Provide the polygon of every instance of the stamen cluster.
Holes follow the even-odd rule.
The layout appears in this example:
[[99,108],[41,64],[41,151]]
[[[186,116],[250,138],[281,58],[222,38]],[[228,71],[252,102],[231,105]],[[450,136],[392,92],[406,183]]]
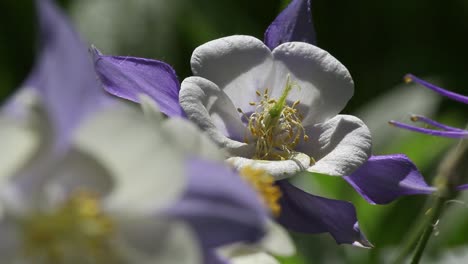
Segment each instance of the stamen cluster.
[[[256,107],[255,112],[248,117],[243,113],[241,109],[238,109],[248,121],[248,129],[251,135],[256,141],[256,151],[253,158],[263,160],[284,160],[289,159],[294,152],[295,148],[301,139],[307,142],[308,138],[302,125],[303,117],[296,108],[300,103],[299,99],[289,106],[286,101],[287,96],[294,86],[288,77],[284,92],[278,100],[270,98],[268,88],[262,93],[259,91],[255,92],[259,98],[259,102],[252,102],[249,104]],[[249,143],[247,135],[244,142]]]

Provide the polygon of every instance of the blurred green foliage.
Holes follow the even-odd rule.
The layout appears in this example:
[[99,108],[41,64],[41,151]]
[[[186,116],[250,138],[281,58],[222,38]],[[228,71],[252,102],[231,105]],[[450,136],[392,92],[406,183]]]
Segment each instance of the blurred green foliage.
[[[313,0],[312,7],[319,46],[337,58],[350,70],[356,85],[355,95],[345,109],[345,113],[355,113],[370,103],[378,96],[385,98],[385,94],[401,83],[403,75],[410,72],[423,77],[434,77],[439,85],[459,93],[468,94],[468,1],[462,0],[443,1],[427,0],[411,0],[376,1],[370,0],[347,1]],[[249,34],[263,39],[263,32],[287,1],[273,0],[220,0],[216,1],[208,0],[69,0],[59,2],[72,17],[82,34],[105,53],[153,58],[163,60],[174,66],[181,80],[190,75],[189,59],[194,48],[207,41],[231,34]],[[425,197],[407,197],[386,206],[369,205],[340,179],[316,175],[308,177],[303,184],[329,197],[352,201],[357,207],[361,228],[377,248],[370,250],[359,249],[349,246],[339,246],[327,235],[308,236],[295,234],[299,251],[296,257],[283,259],[283,263],[291,264],[314,263],[384,263],[407,236],[424,205]],[[36,42],[33,4],[31,0],[5,0],[0,3],[0,95],[2,100],[20,86],[33,64]],[[399,131],[400,137],[389,137],[386,143],[376,149],[376,154],[405,153],[413,159],[430,183],[434,175],[438,162],[450,146],[457,143],[453,140],[437,138]],[[450,212],[442,221],[451,222],[450,227],[442,224],[436,237],[430,242],[430,256],[436,257],[453,247],[467,245],[468,209],[463,205],[451,205]],[[443,98],[441,105],[434,110],[434,118],[455,126],[463,127],[467,121],[467,106]],[[396,102],[386,111],[390,112],[414,101],[403,100]],[[388,120],[378,119],[373,121],[385,124]],[[467,202],[468,196],[461,196],[460,201]],[[379,106],[373,106],[364,111],[372,111]]]

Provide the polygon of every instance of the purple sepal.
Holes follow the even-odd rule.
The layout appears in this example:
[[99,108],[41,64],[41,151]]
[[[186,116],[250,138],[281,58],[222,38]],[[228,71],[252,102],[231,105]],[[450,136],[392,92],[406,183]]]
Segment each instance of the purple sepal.
[[39,54],[33,69],[24,84],[27,89],[36,89],[47,112],[53,127],[54,149],[61,149],[66,147],[74,129],[84,115],[92,111],[108,99],[105,93],[96,80],[91,59],[86,46],[74,30],[69,20],[51,0],[36,0],[37,14],[40,32],[40,45]]
[[343,177],[362,197],[372,204],[387,204],[402,196],[420,194],[429,194],[435,191],[437,188],[431,187],[427,184],[417,168],[406,155],[398,154],[383,156],[373,156],[353,173],[349,176]]
[[267,29],[264,35],[264,43],[272,50],[279,45],[283,43],[296,41],[305,42],[316,45],[316,39],[315,32],[312,20],[311,7],[311,0],[293,0],[274,20]]
[[464,191],[462,190],[467,190],[468,188],[468,184],[463,184],[465,185],[461,185],[457,187],[457,190]]
[[106,91],[116,96],[139,103],[138,95],[143,94],[148,95],[156,102],[163,113],[171,117],[176,116],[185,116],[185,115],[179,104],[179,96],[180,84],[173,68],[164,62],[149,59],[123,56],[110,56],[102,55],[96,48],[92,47],[91,51],[93,54],[96,73],[99,77]]
[[417,77],[411,74],[407,74],[404,78],[406,82],[409,82],[413,81],[430,89],[438,93],[443,96],[447,97],[453,100],[464,103],[464,104],[468,104],[468,96],[461,95],[447,90],[432,84]]
[[290,230],[295,232],[306,233],[322,233],[327,232],[331,234],[338,244],[344,243],[364,247],[373,247],[358,228],[355,208],[351,203],[343,201],[329,199],[312,195],[294,186],[285,180],[276,182],[282,191],[283,195],[280,201],[281,209],[281,213],[277,221]]
[[223,164],[215,163],[212,161],[194,159],[188,161],[187,171],[189,174],[189,180],[187,188],[181,200],[168,210],[169,215],[185,221],[192,226],[200,239],[202,247],[207,248],[211,248],[235,242],[254,242],[260,239],[264,235],[266,222],[268,213],[251,187],[240,178],[239,175]]

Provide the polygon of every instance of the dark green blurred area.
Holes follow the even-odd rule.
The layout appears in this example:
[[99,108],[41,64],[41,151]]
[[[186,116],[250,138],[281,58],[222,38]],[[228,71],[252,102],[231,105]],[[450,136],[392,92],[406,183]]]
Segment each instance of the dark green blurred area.
[[[354,113],[403,82],[402,77],[407,73],[413,73],[419,76],[434,78],[437,84],[458,93],[468,94],[468,0],[438,1],[433,0],[345,1],[315,0],[312,4],[314,22],[319,46],[337,58],[350,70],[356,85],[355,95],[345,109],[345,113]],[[252,0],[177,0],[173,1],[159,0],[91,0],[71,0],[59,2],[69,13],[89,42],[95,44],[105,54],[138,56],[163,60],[174,66],[181,80],[190,75],[189,59],[194,48],[207,41],[232,34],[245,34],[263,38],[263,32],[285,4],[284,1]],[[408,197],[386,206],[370,206],[340,179],[317,176],[308,184],[330,197],[353,201],[358,210],[361,228],[377,248],[370,250],[362,250],[347,246],[338,246],[326,235],[312,236],[296,235],[298,240],[299,257],[283,261],[288,263],[383,263],[406,238],[414,221],[423,208],[425,197]],[[3,0],[0,7],[0,96],[2,100],[20,86],[32,67],[36,45],[33,1]],[[434,176],[438,162],[447,150],[456,141],[412,134],[407,131],[403,137],[388,138],[386,144],[378,148],[376,154],[404,153],[411,157],[420,168],[428,181]],[[440,234],[430,244],[430,256],[446,252],[451,248],[468,243],[468,209],[462,205],[452,205],[452,212],[442,220],[450,224],[441,225]],[[466,105],[443,99],[440,107],[436,107],[434,118],[455,126],[463,127],[468,120]],[[127,7],[117,15],[105,8],[93,8],[99,1]],[[385,111],[391,112],[415,101],[398,101]],[[382,118],[384,124],[389,120]]]

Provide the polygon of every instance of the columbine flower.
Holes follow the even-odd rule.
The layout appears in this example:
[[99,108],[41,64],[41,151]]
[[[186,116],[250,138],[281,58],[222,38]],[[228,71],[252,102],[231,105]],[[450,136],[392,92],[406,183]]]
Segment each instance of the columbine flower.
[[346,68],[328,53],[310,44],[299,42],[284,43],[272,51],[259,40],[248,36],[233,36],[211,41],[197,48],[193,53],[191,62],[193,71],[197,77],[189,77],[182,82],[179,101],[187,116],[198,125],[220,146],[228,151],[230,155],[229,162],[239,169],[249,166],[264,170],[278,180],[288,178],[304,170],[330,175],[348,175],[365,162],[370,155],[371,145],[370,132],[361,120],[353,116],[337,115],[342,109],[353,94],[353,82]]
[[302,171],[316,172],[331,175],[342,176],[370,203],[388,203],[403,195],[428,193],[434,191],[426,183],[412,162],[405,155],[371,156],[371,140],[369,131],[362,121],[353,116],[339,114],[353,94],[353,82],[347,69],[337,60],[325,51],[313,45],[315,39],[310,11],[310,1],[295,0],[274,20],[265,33],[265,44],[251,36],[232,36],[212,41],[197,48],[192,55],[191,65],[195,76],[187,78],[180,84],[173,69],[164,62],[142,58],[106,56],[94,49],[96,70],[106,91],[116,96],[140,103],[140,94],[146,94],[160,106],[162,112],[171,117],[188,117],[210,136],[228,154],[227,161],[239,170],[255,186],[259,185],[275,187],[263,200],[273,214],[277,215],[279,222],[293,231],[309,233],[329,232],[338,243],[350,243],[363,246],[370,245],[359,229],[354,206],[346,202],[319,197],[305,192],[289,183],[286,179]]
[[[177,119],[161,122],[162,116],[149,104],[144,104],[145,118],[140,112],[125,105],[110,101],[98,87],[86,49],[81,43],[64,16],[50,0],[38,0],[37,4],[43,41],[38,63],[22,89],[5,106],[0,116],[2,154],[0,164],[0,200],[2,207],[0,222],[0,249],[3,261],[19,263],[208,263],[212,248],[239,241],[256,241],[264,234],[266,214],[255,193],[230,169],[216,162],[203,160],[199,157],[219,156],[219,150],[192,125]],[[210,222],[223,232],[214,233],[215,228],[205,224]],[[228,182],[229,185],[214,185],[217,181]],[[191,210],[180,210],[189,204]],[[173,131],[183,131],[183,137],[179,134]]]
[[[389,123],[398,127],[409,130],[425,134],[436,136],[446,137],[453,138],[468,138],[468,131],[463,129],[457,128],[443,124],[426,117],[419,115],[411,115],[410,120],[414,122],[419,122],[427,125],[432,126],[439,129],[434,129],[422,128],[406,124],[396,121],[390,121]],[[405,76],[404,80],[408,83],[413,81],[444,96],[456,101],[463,103],[468,104],[468,97],[449,91],[437,86],[427,82],[411,74]]]

